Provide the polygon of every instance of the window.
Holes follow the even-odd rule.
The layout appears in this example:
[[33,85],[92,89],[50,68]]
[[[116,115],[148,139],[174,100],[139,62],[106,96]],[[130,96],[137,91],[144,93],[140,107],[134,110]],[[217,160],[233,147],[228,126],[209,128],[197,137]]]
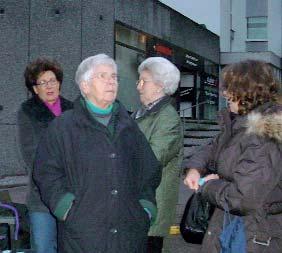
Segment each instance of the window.
[[218,76],[219,74],[218,65],[206,59],[204,61],[204,69],[206,73],[211,74],[215,76]]
[[148,36],[144,34],[128,28],[119,24],[116,24],[115,43],[115,57],[118,68],[120,78],[119,83],[120,89],[119,87],[118,99],[122,101],[128,111],[132,112],[136,110],[140,107],[139,96],[136,87],[136,82],[139,77],[137,70],[139,64],[145,59],[146,55],[146,45]]
[[138,66],[145,57],[146,56],[141,54],[141,53],[129,48],[116,44],[115,48],[116,58],[116,62],[118,66],[120,79],[119,82],[119,86],[118,99],[124,104],[128,111],[132,112],[136,110],[140,107],[139,99],[139,95],[136,88],[136,82],[139,77],[137,70]]
[[251,17],[247,18],[247,39],[255,39],[267,40],[267,17]]
[[127,45],[133,47],[137,49],[144,50],[145,52],[146,48],[147,36],[143,34],[133,30],[127,28],[119,24],[116,24],[116,35],[115,39],[116,41]]

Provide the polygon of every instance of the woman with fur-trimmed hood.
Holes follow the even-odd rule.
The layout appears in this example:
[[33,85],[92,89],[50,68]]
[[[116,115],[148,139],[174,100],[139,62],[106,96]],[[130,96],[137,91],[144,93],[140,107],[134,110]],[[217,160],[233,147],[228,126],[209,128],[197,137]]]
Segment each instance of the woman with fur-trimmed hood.
[[[231,214],[241,216],[244,221],[247,245],[247,252],[264,253],[281,252],[282,246],[282,118],[282,105],[276,102],[278,84],[269,65],[260,61],[248,60],[243,62],[236,63],[225,67],[222,73],[222,92],[228,102],[228,109],[221,112],[220,117],[221,133],[213,142],[198,152],[186,163],[187,173],[184,182],[189,188],[202,191],[203,194],[216,208],[210,221],[202,246],[202,252],[216,253],[221,251],[219,237],[222,230],[224,213],[223,206],[227,204]],[[218,174],[210,174],[209,168],[213,163]],[[198,183],[200,177],[204,177],[205,183],[200,187]]]

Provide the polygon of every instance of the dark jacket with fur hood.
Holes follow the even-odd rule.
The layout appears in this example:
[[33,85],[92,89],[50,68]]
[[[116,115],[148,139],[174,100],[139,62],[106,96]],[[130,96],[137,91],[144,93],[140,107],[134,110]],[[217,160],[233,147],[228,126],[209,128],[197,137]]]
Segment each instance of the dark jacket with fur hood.
[[[210,221],[208,230],[205,236],[202,247],[202,252],[208,252],[213,253],[220,252],[220,247],[219,236],[222,230],[224,212],[223,209],[224,204],[227,203],[231,213],[238,215],[243,217],[245,226],[247,241],[247,252],[254,252],[258,253],[263,252],[280,252],[282,247],[282,210],[281,206],[282,198],[282,172],[281,168],[282,160],[282,106],[272,103],[268,103],[261,106],[248,115],[244,116],[236,116],[232,121],[229,112],[225,111],[221,114],[221,124],[222,130],[218,137],[209,145],[193,156],[186,164],[186,168],[198,168],[200,173],[204,174],[208,173],[207,168],[214,163],[220,178],[219,180],[210,180],[201,189],[204,195],[212,203],[217,207]],[[271,238],[269,247],[252,242],[255,236],[257,241],[266,241]]]
[[[27,204],[29,211],[41,211],[48,212],[48,208],[42,203],[38,190],[31,178],[31,173],[32,169],[37,146],[41,136],[45,131],[48,125],[55,117],[55,116],[41,100],[38,96],[34,96],[26,101],[22,103],[22,104],[18,112],[18,129],[19,145],[23,160],[23,165],[27,171],[30,176],[30,181],[27,199]],[[73,103],[60,96],[62,112],[73,108]]]

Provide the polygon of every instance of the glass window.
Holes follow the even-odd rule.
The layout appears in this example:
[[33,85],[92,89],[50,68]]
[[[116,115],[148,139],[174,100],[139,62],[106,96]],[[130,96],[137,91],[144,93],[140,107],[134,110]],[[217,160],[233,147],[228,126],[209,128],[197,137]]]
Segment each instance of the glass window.
[[218,65],[206,59],[204,61],[204,69],[206,73],[211,74],[215,76],[218,76],[219,74]]
[[251,17],[247,18],[247,38],[250,39],[267,39],[267,17]]
[[118,99],[124,104],[128,111],[132,112],[138,109],[140,105],[139,95],[136,88],[136,82],[139,78],[137,70],[139,64],[145,59],[146,55],[146,45],[148,37],[147,35],[138,32],[130,29],[120,24],[116,24],[115,31],[115,54],[116,62],[118,66],[118,70],[120,78],[119,81],[119,86]]
[[116,25],[116,34],[115,39],[116,41],[127,45],[145,51],[146,49],[147,36],[141,33],[139,33],[133,30],[131,30],[124,26],[117,24]]
[[126,47],[121,46],[116,43],[116,62],[118,66],[118,70],[120,78],[119,83],[119,88],[118,97],[120,101],[124,104],[128,111],[132,112],[138,109],[140,105],[139,95],[136,88],[136,82],[139,77],[137,70],[138,66],[141,62],[141,61],[145,59],[145,55],[141,53]]
[[216,105],[210,104],[205,104],[204,107],[204,119],[211,120],[216,120],[217,117],[216,116],[218,111],[218,107]]

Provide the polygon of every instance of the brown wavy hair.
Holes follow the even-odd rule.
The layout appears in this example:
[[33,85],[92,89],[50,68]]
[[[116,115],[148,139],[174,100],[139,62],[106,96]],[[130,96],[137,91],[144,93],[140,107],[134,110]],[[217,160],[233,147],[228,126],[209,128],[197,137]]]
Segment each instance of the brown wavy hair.
[[263,104],[269,101],[275,101],[278,90],[279,84],[278,80],[275,77],[271,67],[268,63],[262,61],[254,60],[248,60],[236,63],[226,66],[222,71],[221,90],[223,94],[227,94],[233,102],[239,101],[238,108],[239,106],[238,113],[242,115],[246,114],[258,106]]
[[30,92],[34,95],[35,95],[33,88],[34,85],[37,85],[37,80],[40,76],[43,73],[47,71],[51,71],[55,74],[56,78],[59,82],[61,88],[61,86],[63,79],[63,71],[59,63],[54,60],[52,60],[45,58],[38,58],[27,65],[24,74],[25,81],[25,85]]

